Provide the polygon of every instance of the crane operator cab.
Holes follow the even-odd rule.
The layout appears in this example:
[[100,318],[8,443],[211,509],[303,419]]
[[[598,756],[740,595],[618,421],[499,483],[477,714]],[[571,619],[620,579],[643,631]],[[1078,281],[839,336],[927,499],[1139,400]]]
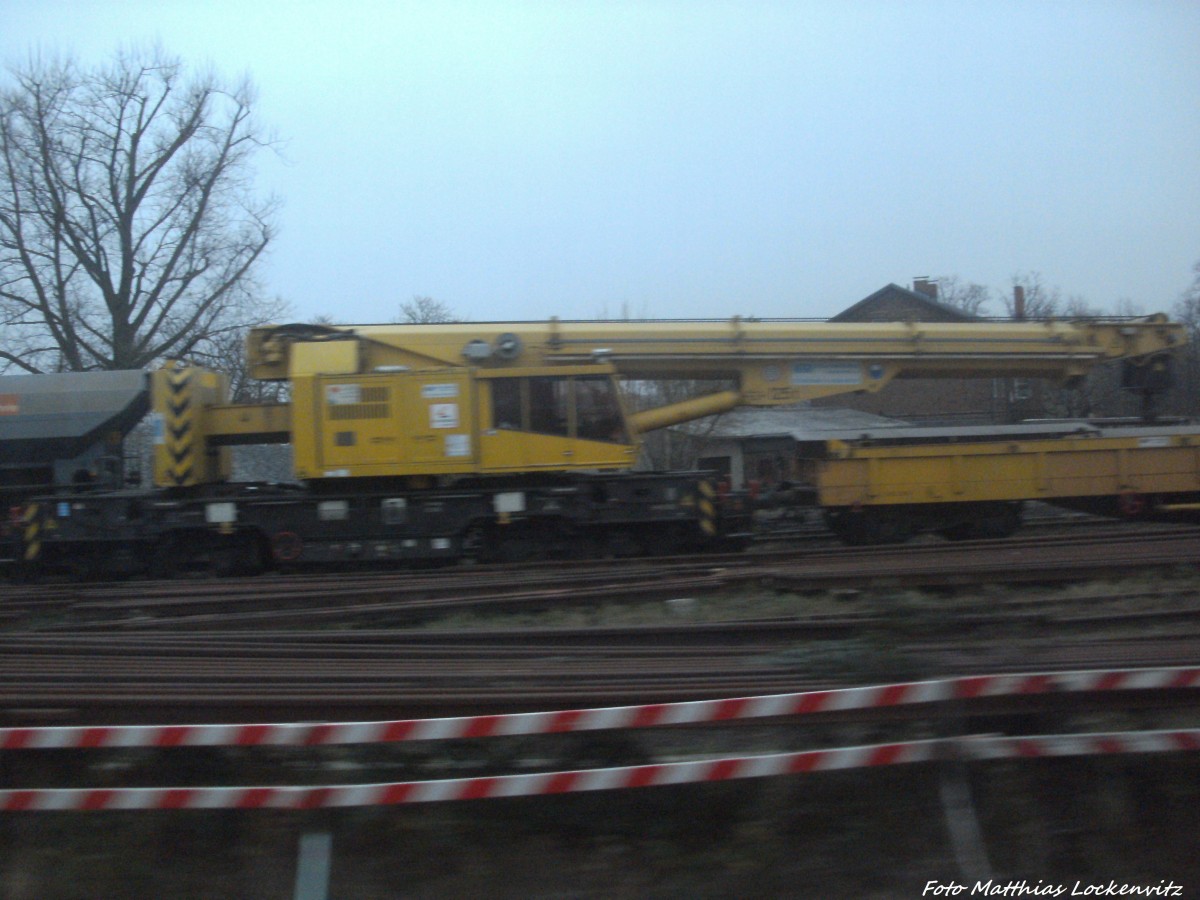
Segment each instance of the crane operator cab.
[[633,458],[633,445],[615,375],[600,371],[583,374],[574,366],[570,372],[532,375],[496,373],[480,380],[489,399],[482,413],[486,424],[480,439],[485,471],[528,470],[532,467],[557,468],[628,468]]

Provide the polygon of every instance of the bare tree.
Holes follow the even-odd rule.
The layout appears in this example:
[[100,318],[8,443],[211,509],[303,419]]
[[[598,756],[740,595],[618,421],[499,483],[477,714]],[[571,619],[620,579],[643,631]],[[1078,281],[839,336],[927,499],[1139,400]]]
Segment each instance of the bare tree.
[[[1013,289],[1020,287],[1024,290],[1024,317],[1030,319],[1039,319],[1052,318],[1060,314],[1062,310],[1061,291],[1056,287],[1048,287],[1043,283],[1041,274],[1037,272],[1015,274],[1011,279],[1011,285]],[[1013,318],[1016,314],[1013,295],[1011,291],[1005,299],[1005,304],[1008,315]]]
[[1200,342],[1200,260],[1193,267],[1194,277],[1192,283],[1180,296],[1175,306],[1174,317],[1186,326],[1193,342]]
[[1102,316],[1106,314],[1081,295],[1071,294],[1062,302],[1061,311],[1062,315],[1068,318],[1093,318]]
[[457,322],[464,321],[447,304],[428,296],[414,296],[412,301],[401,303],[399,322],[411,324],[432,324]]
[[941,276],[936,279],[938,291],[937,299],[939,303],[959,310],[969,315],[976,316],[986,315],[988,306],[991,300],[991,290],[984,285],[961,281],[958,275]]
[[143,368],[164,357],[184,357],[268,316],[252,274],[272,235],[276,201],[254,197],[250,164],[257,150],[270,145],[251,115],[255,94],[247,81],[227,88],[212,73],[189,76],[182,63],[158,50],[132,50],[91,71],[73,62],[34,60],[14,70],[0,97],[0,366],[28,371]]
[[1181,354],[1176,380],[1176,410],[1184,415],[1193,416],[1200,414],[1200,260],[1193,267],[1194,278],[1189,287],[1180,295],[1173,310],[1173,317],[1187,328],[1188,341]]
[[[696,466],[707,439],[719,423],[720,414],[678,426],[659,429],[643,434],[640,465],[651,470],[690,469]],[[722,390],[729,390],[736,387],[731,381],[677,380],[648,380],[628,381],[624,383],[625,398],[632,410],[637,411],[656,408],[692,399]]]
[[610,313],[607,301],[603,302],[594,317],[598,321],[631,321],[637,319],[647,319],[651,318],[647,311],[647,306],[644,300],[641,305],[641,312],[635,315],[630,300],[621,300],[619,313],[615,314]]
[[[290,383],[283,381],[263,381],[251,378],[246,351],[248,327],[228,331],[210,338],[188,356],[188,361],[212,370],[223,373],[228,377],[228,402],[258,404],[284,401],[290,394]],[[282,300],[277,300],[281,310],[286,307]]]

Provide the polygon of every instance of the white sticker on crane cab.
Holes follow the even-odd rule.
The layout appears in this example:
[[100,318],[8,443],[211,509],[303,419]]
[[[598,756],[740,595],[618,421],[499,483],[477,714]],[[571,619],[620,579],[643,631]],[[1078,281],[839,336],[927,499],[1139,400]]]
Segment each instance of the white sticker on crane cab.
[[470,436],[466,434],[451,434],[445,436],[445,456],[458,458],[471,456]]
[[421,387],[421,395],[423,399],[445,399],[458,397],[459,393],[459,387],[457,383],[447,383],[443,384],[426,384]]

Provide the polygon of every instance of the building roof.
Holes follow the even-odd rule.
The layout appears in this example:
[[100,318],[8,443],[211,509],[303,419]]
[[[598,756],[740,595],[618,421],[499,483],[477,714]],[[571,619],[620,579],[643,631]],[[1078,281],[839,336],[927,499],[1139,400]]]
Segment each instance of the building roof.
[[875,314],[877,310],[882,312],[888,305],[902,304],[911,316],[920,321],[942,322],[975,321],[978,317],[938,302],[924,294],[891,283],[832,317],[829,321],[834,322],[896,320],[895,313],[886,313],[881,317]]
[[775,436],[792,438],[798,441],[841,437],[900,424],[898,420],[850,409],[813,407],[802,405],[773,408],[759,408],[743,407],[721,415],[714,420],[706,420],[684,428],[705,439],[729,439],[758,438]]

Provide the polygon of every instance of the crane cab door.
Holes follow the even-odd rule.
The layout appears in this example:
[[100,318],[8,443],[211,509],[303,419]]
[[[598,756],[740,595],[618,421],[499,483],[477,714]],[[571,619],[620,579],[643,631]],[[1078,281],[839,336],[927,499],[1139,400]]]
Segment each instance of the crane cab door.
[[472,415],[471,382],[462,370],[436,373],[415,373],[409,376],[403,413],[404,421],[402,428],[408,439],[408,459],[415,467],[424,471],[463,471],[473,468],[475,456],[473,437],[476,430]]

